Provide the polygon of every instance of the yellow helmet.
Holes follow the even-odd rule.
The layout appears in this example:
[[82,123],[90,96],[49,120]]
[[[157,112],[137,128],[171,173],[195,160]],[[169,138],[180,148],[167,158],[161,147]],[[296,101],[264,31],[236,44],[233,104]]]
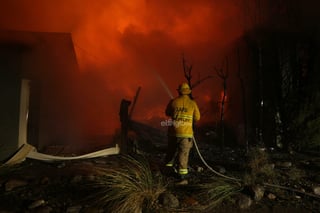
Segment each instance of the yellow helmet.
[[181,83],[183,84],[179,85],[178,91],[180,91],[178,92],[184,95],[187,95],[191,93],[191,91],[190,87],[188,83]]

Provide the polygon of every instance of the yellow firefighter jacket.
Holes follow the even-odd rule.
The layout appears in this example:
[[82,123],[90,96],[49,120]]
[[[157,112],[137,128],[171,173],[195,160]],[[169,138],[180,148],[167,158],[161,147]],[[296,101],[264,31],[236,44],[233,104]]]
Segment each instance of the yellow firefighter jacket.
[[173,135],[177,137],[192,138],[193,136],[193,122],[200,120],[200,112],[198,107],[195,101],[191,99],[188,95],[180,95],[180,96],[176,98],[171,100],[167,106],[166,111],[166,115],[171,117],[173,121],[169,123],[168,134]]

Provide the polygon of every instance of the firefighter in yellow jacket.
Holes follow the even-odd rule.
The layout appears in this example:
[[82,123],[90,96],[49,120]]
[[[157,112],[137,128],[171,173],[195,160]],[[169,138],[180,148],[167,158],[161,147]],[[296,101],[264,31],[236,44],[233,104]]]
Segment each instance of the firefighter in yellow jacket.
[[171,100],[167,106],[165,113],[172,119],[168,123],[168,148],[166,157],[165,162],[167,167],[174,167],[176,162],[178,165],[178,172],[181,179],[181,184],[187,184],[188,182],[185,178],[188,173],[188,168],[189,152],[193,145],[193,123],[200,120],[200,112],[196,102],[190,98],[191,91],[190,86],[186,83],[182,83],[177,90],[178,90],[179,96]]

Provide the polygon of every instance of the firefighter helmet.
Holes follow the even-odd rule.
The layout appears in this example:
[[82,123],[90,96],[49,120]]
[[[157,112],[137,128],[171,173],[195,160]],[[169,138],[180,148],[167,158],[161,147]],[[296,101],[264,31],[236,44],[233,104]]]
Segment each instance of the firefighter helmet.
[[190,87],[188,83],[182,83],[179,87],[178,89],[179,93],[184,94],[182,95],[187,95],[191,93],[191,91]]

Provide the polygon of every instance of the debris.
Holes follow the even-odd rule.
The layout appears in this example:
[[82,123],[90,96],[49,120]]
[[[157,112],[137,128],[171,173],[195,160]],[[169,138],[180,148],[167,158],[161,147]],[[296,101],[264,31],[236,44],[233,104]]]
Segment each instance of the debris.
[[224,174],[226,173],[226,169],[224,167],[220,166],[216,166],[216,169],[219,173]]
[[174,184],[180,186],[184,185],[188,185],[188,180],[184,179],[176,183]]
[[76,205],[78,206],[74,206],[68,207],[68,208],[66,212],[67,213],[79,213],[81,211],[82,207],[81,205]]
[[275,195],[272,193],[268,193],[267,197],[269,198],[267,199],[274,200],[276,199],[276,195]]
[[183,200],[183,204],[184,203],[188,206],[194,206],[199,204],[199,203],[194,197],[188,196]]
[[237,205],[238,205],[240,209],[247,209],[251,206],[253,202],[251,198],[248,196],[243,194],[239,194],[237,201]]
[[37,200],[31,203],[28,207],[28,209],[34,209],[43,205],[47,202],[44,201],[46,200],[41,199]]
[[320,195],[320,186],[314,186],[312,190],[313,190],[314,194],[319,195]]
[[253,197],[255,201],[259,201],[263,198],[265,190],[263,186],[259,185],[254,185],[250,187],[252,194],[253,192]]
[[5,184],[5,191],[12,191],[12,190],[17,188],[20,187],[28,185],[28,182],[24,180],[18,179],[12,179],[8,181]]
[[199,173],[204,171],[204,168],[199,166],[196,168],[197,173],[198,172]]
[[171,193],[166,192],[161,194],[160,194],[158,199],[160,204],[164,206],[164,207],[171,208],[176,208],[180,206],[179,201],[176,196],[175,196]]
[[288,168],[292,166],[292,162],[286,161],[288,162],[277,162],[277,166],[285,168]]

